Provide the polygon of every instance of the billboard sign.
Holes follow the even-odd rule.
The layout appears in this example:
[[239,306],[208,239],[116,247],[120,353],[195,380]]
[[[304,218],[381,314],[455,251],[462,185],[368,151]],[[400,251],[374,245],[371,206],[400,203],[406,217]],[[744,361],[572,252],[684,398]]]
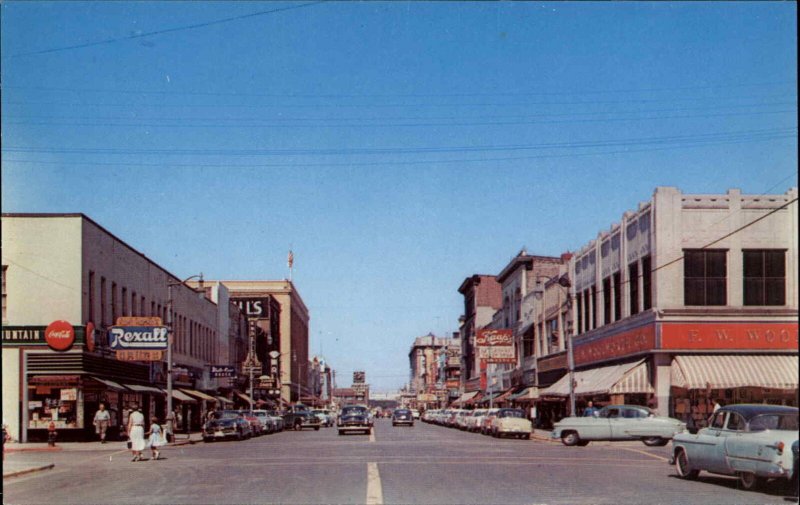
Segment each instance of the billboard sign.
[[482,329],[477,332],[476,343],[477,346],[513,346],[513,331],[510,329]]
[[357,371],[353,372],[353,384],[365,383],[365,372],[363,371]]
[[478,355],[482,362],[487,363],[516,363],[516,358],[513,342],[513,331],[509,329],[495,329],[493,330],[483,329],[478,331],[476,340]]
[[108,331],[110,347],[113,350],[166,350],[168,346],[168,328],[164,326],[112,326]]

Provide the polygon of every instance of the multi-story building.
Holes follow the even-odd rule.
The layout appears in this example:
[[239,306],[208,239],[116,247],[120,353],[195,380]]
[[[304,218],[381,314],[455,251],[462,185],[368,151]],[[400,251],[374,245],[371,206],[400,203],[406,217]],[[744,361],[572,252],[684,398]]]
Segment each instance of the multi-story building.
[[277,390],[280,394],[272,397],[285,403],[298,402],[302,396],[308,396],[310,392],[308,382],[309,312],[294,284],[288,280],[269,281],[247,280],[225,280],[219,281],[229,289],[231,299],[242,307],[247,317],[258,320],[257,355],[265,373],[272,381],[272,387],[263,388],[264,394]]
[[448,359],[448,355],[455,356],[455,350],[461,348],[459,339],[438,337],[430,334],[416,338],[409,352],[410,372],[410,388],[416,395],[416,406],[427,408],[443,404],[449,400],[451,396],[450,388],[458,378],[460,374],[460,358],[457,372],[454,359]]
[[[569,262],[568,293],[561,293],[561,301],[572,305],[572,326],[565,331],[574,330],[575,395],[582,401],[647,403],[662,414],[702,423],[714,398],[727,402],[765,402],[798,405],[798,220],[796,187],[781,195],[742,195],[738,189],[715,195],[685,194],[673,187],[657,187],[651,200],[624,214],[621,221],[578,250]],[[543,398],[569,395],[569,380],[567,376],[540,392]],[[561,373],[567,373],[560,342],[552,358],[563,359]]]
[[458,290],[464,296],[465,309],[461,329],[461,358],[462,362],[461,381],[461,392],[475,393],[480,389],[480,371],[475,342],[477,330],[491,323],[494,315],[502,306],[502,290],[494,275],[481,275],[477,274],[469,277],[464,280]]
[[108,330],[121,317],[160,317],[163,324],[172,321],[174,376],[173,400],[184,409],[184,418],[198,424],[202,413],[215,398],[195,389],[209,386],[208,365],[216,363],[220,345],[219,314],[217,305],[83,214],[2,214],[3,323],[2,340],[3,414],[13,436],[23,441],[44,439],[51,421],[58,430],[60,440],[84,440],[94,436],[91,420],[100,402],[105,403],[111,413],[112,437],[124,420],[123,412],[135,403],[142,407],[147,420],[151,415],[166,416],[166,364],[164,359],[149,362],[120,360],[109,345]]

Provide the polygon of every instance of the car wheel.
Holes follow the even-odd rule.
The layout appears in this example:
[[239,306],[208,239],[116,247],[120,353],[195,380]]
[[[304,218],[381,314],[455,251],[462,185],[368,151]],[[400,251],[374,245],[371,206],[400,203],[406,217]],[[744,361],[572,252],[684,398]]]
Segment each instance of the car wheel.
[[757,476],[751,472],[743,472],[739,474],[739,482],[742,488],[746,490],[754,490],[761,487],[765,483],[766,479]]
[[695,480],[699,474],[699,470],[695,469],[692,469],[689,463],[688,458],[684,449],[680,449],[676,452],[675,459],[675,465],[676,471],[679,477],[686,480]]
[[338,435],[344,435],[344,430],[338,430]]
[[530,440],[531,436],[531,434],[525,434],[523,439]]
[[642,439],[642,442],[647,446],[653,447],[654,446],[661,446],[665,445],[665,440],[660,437],[646,437]]
[[561,437],[562,443],[566,446],[575,446],[580,442],[580,438],[577,433],[578,432],[571,431],[567,432],[563,432]]
[[314,431],[319,431],[320,428],[318,426],[314,428],[316,430]]
[[295,431],[299,431],[302,430],[302,423],[299,421],[298,421],[294,423],[293,427]]

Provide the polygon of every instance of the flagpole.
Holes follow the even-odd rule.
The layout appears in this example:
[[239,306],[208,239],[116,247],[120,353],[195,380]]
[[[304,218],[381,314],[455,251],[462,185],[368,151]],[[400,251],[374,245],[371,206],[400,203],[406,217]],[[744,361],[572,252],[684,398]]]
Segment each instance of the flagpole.
[[289,279],[290,283],[292,281],[293,271],[293,254],[292,249],[290,244],[290,246],[289,251],[287,259],[287,263],[289,268]]

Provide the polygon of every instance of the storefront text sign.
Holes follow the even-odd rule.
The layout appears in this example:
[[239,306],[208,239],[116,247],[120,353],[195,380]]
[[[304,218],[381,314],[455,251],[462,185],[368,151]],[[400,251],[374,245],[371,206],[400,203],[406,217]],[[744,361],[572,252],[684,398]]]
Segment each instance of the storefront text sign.
[[45,327],[11,327],[5,326],[2,330],[2,343],[12,345],[39,344],[45,343],[44,336]]
[[498,363],[510,363],[512,364],[516,362],[516,356],[513,344],[513,331],[509,329],[482,329],[477,332],[476,341],[478,355],[482,362],[497,364]]
[[75,340],[75,332],[71,324],[66,321],[59,320],[51,323],[45,330],[45,340],[50,348],[57,351],[65,351],[71,347]]
[[164,351],[158,350],[118,350],[116,353],[116,358],[121,361],[162,361],[164,356]]
[[225,378],[236,377],[236,369],[234,366],[222,365],[211,365],[210,370],[210,374],[212,378]]
[[655,325],[650,324],[628,331],[606,337],[594,342],[576,344],[574,348],[574,360],[576,364],[583,364],[623,357],[655,349]]
[[477,332],[476,343],[477,346],[513,346],[513,332],[509,329],[502,329],[492,330],[482,329]]
[[798,350],[798,323],[749,323],[661,323],[661,347],[665,349],[751,349]]
[[109,331],[109,340],[111,349],[116,350],[166,350],[168,343],[168,328],[163,326],[113,326]]

